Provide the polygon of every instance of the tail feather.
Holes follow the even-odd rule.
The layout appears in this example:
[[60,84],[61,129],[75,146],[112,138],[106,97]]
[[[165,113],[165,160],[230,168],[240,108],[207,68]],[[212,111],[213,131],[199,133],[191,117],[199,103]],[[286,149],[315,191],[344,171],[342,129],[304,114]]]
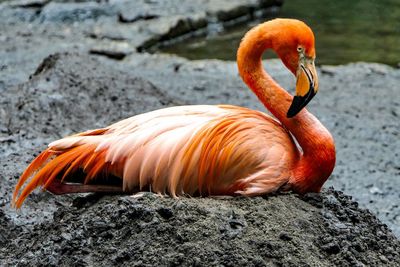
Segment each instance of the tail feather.
[[102,172],[107,174],[107,169],[106,167],[111,163],[106,162],[105,158],[106,150],[102,150],[101,152],[95,152],[95,161],[94,159],[90,157],[91,158],[93,163],[90,164],[85,170],[87,174],[85,180],[85,184],[87,183]]
[[[41,186],[45,189],[58,177],[63,173],[61,180],[63,180],[81,168],[86,168],[85,172],[87,173],[84,183],[88,182],[101,172],[107,170],[103,168],[107,164],[101,156],[102,152],[95,152],[96,146],[91,144],[84,144],[62,151],[54,151],[49,148],[45,150],[34,159],[24,172],[20,178],[13,194],[13,205],[17,208],[21,207],[22,204],[28,195],[38,187]],[[32,177],[28,183],[25,182],[31,177]],[[27,185],[22,189],[22,188],[25,183]],[[95,161],[95,165],[91,163]]]
[[15,206],[18,194],[21,188],[28,178],[42,166],[53,154],[49,149],[46,149],[37,156],[30,164],[25,170],[21,176],[15,188],[13,195],[12,201]]

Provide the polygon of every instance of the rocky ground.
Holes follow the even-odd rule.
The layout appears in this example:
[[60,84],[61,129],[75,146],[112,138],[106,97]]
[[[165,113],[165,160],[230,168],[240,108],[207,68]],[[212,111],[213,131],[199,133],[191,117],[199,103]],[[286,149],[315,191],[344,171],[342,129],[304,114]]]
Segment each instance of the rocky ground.
[[[393,233],[400,235],[399,181],[400,167],[398,160],[400,148],[398,122],[400,103],[395,92],[400,71],[383,65],[360,63],[336,67],[320,66],[320,92],[309,107],[332,132],[336,140],[338,155],[337,167],[327,184],[354,196],[358,203],[334,189],[325,189],[322,194],[312,194],[302,197],[291,194],[254,198],[160,198],[149,193],[135,197],[125,196],[79,195],[57,197],[40,190],[30,196],[23,208],[17,212],[10,207],[10,195],[18,177],[28,162],[50,141],[75,132],[103,126],[132,115],[167,106],[183,104],[227,103],[259,109],[263,108],[241,82],[234,62],[207,60],[193,62],[173,56],[140,53],[143,49],[198,29],[207,31],[216,21],[243,20],[256,15],[254,11],[267,6],[270,1],[217,1],[212,4],[205,0],[195,3],[184,1],[178,6],[168,1],[125,1],[73,2],[29,0],[2,3],[0,13],[0,78],[0,151],[2,162],[0,169],[0,263],[11,266],[52,265],[176,265],[331,266],[400,266],[400,243]],[[266,68],[281,85],[292,89],[294,80],[277,60],[265,61]],[[375,218],[376,214],[390,229]]]

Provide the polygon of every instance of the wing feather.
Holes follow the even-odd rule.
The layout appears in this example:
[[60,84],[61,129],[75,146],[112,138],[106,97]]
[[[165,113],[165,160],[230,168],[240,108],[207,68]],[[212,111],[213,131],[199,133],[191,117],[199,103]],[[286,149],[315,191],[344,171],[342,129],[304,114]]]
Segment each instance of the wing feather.
[[[168,193],[174,196],[186,193],[191,194],[230,194],[237,193],[250,194],[265,192],[282,184],[288,179],[290,167],[293,157],[297,152],[296,147],[289,133],[276,121],[264,113],[234,106],[186,106],[167,108],[135,116],[121,121],[104,128],[87,131],[55,141],[31,163],[22,175],[16,187],[13,198],[15,204],[18,208],[27,196],[38,186],[48,187],[55,179],[65,180],[80,170],[87,174],[82,183],[87,183],[101,176],[113,175],[122,179],[122,190],[129,192],[138,188],[142,189],[150,187],[152,191],[163,194]],[[273,142],[283,143],[280,149],[272,152]],[[286,165],[278,163],[281,158],[285,158]],[[267,169],[275,164],[275,170]],[[273,173],[279,171],[279,176]]]

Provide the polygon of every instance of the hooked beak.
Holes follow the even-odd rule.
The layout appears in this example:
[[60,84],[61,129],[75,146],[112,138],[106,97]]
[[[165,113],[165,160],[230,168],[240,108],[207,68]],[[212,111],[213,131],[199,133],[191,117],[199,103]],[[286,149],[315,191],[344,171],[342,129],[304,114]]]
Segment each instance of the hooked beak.
[[296,86],[296,94],[290,107],[287,113],[287,117],[291,118],[298,114],[310,101],[314,97],[318,90],[318,78],[313,59],[303,57],[305,58],[300,59],[299,65],[296,76],[297,77]]

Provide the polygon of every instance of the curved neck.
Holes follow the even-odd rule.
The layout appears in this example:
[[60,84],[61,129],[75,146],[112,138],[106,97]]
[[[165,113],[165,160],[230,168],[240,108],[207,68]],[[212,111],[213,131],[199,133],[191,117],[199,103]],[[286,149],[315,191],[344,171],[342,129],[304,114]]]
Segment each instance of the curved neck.
[[[267,32],[263,29],[262,24],[248,32],[242,41],[238,50],[237,59],[239,72],[244,81],[266,107],[296,139],[303,152],[299,161],[299,164],[293,179],[303,179],[303,184],[298,187],[313,186],[313,188],[306,188],[310,191],[319,191],[320,188],[332,172],[335,162],[335,150],[333,138],[329,132],[319,121],[319,120],[305,109],[301,110],[294,118],[287,118],[286,115],[293,99],[293,97],[268,75],[264,69],[262,63],[262,54],[267,49],[273,49],[274,42],[278,39],[279,31],[271,31]],[[306,182],[304,177],[309,177]],[[299,187],[298,191],[304,191]]]

